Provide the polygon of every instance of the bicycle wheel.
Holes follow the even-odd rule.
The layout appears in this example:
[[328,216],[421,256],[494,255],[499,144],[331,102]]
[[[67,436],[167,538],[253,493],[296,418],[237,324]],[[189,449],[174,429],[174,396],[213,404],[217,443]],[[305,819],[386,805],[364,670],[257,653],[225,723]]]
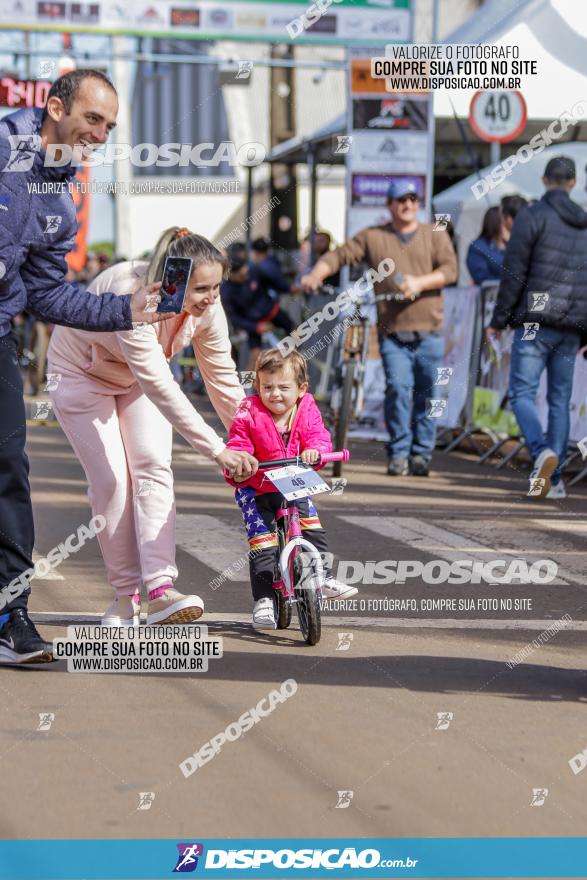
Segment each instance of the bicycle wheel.
[[309,645],[316,645],[320,639],[321,633],[321,615],[319,599],[319,595],[315,585],[317,580],[314,574],[309,580],[306,576],[302,582],[303,570],[302,561],[298,553],[293,562],[294,588],[297,602],[296,606],[300,628],[305,641]]
[[277,629],[284,629],[290,627],[292,616],[292,604],[286,600],[281,590],[276,590],[274,598],[275,612],[276,621],[277,625]]
[[[353,389],[355,384],[355,377],[357,370],[357,362],[354,360],[347,360],[344,365],[344,372],[342,386],[342,392],[341,403],[336,423],[335,438],[335,449],[338,451],[345,449],[352,408]],[[335,462],[333,466],[333,475],[339,478],[342,474],[342,462]]]

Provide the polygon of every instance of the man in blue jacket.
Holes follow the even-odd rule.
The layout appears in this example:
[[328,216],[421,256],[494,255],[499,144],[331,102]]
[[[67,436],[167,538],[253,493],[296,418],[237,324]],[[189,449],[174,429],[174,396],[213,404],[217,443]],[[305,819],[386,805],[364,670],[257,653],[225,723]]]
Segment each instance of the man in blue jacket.
[[[560,463],[567,451],[570,422],[570,404],[576,356],[587,329],[587,213],[571,199],[569,194],[576,182],[575,164],[571,158],[562,156],[551,159],[547,164],[543,179],[546,191],[538,203],[520,210],[514,222],[504,261],[498,297],[487,336],[490,344],[508,324],[515,328],[512,350],[509,392],[513,410],[534,462],[530,480],[529,497],[565,498],[566,493],[560,474]],[[540,378],[545,368],[547,372],[548,426],[544,436],[536,405],[536,399]]]
[[[0,572],[0,665],[52,661],[52,645],[41,638],[27,613],[34,533],[27,460],[25,451],[26,425],[21,376],[16,355],[16,339],[11,329],[11,319],[24,309],[50,322],[88,330],[118,331],[132,329],[133,321],[156,321],[161,317],[147,310],[155,305],[157,284],[144,288],[133,296],[94,295],[64,280],[67,271],[66,254],[72,249],[77,228],[74,207],[69,185],[77,169],[71,164],[56,165],[51,156],[58,159],[75,155],[74,148],[87,158],[93,149],[105,143],[116,122],[118,107],[116,90],[100,71],[76,70],[61,77],[51,86],[45,110],[29,109],[16,112],[0,120]],[[65,145],[65,152],[55,151],[55,145]]]

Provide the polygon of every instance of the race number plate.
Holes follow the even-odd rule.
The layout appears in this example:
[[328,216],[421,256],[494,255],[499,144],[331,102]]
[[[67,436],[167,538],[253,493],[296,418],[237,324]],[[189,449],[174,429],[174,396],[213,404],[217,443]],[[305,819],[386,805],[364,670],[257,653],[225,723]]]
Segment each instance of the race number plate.
[[291,465],[265,471],[266,475],[287,500],[291,501],[330,490],[330,488],[314,469],[296,465]]

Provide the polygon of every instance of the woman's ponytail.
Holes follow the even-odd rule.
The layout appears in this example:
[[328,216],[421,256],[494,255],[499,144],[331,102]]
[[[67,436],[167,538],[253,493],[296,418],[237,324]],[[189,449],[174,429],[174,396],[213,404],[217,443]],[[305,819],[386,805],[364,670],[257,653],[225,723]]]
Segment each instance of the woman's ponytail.
[[145,280],[145,284],[149,284],[161,281],[163,276],[163,269],[166,257],[168,256],[169,249],[177,234],[179,227],[175,226],[168,229],[163,232],[153,250],[150,259]]
[[194,268],[204,263],[219,263],[222,267],[224,276],[228,269],[228,262],[224,256],[208,239],[190,232],[187,228],[174,226],[168,229],[161,235],[151,255],[145,279],[146,284],[162,281],[164,264],[167,256],[189,257],[193,260]]

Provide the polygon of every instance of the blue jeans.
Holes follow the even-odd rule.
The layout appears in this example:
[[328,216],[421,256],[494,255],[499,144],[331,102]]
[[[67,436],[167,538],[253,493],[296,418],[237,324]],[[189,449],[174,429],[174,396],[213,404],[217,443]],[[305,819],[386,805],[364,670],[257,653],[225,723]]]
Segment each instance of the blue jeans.
[[[570,423],[570,405],[576,356],[580,345],[579,333],[542,326],[532,340],[522,340],[524,328],[516,328],[512,347],[509,394],[512,408],[521,431],[534,461],[547,446],[558,455],[561,464],[567,451]],[[536,397],[543,369],[547,369],[547,389],[548,419],[546,437],[543,432],[536,404]],[[560,467],[556,468],[552,478],[555,485],[560,479]]]
[[390,439],[387,447],[389,456],[407,458],[414,455],[422,455],[426,460],[430,459],[435,445],[436,419],[428,416],[427,400],[441,396],[435,386],[438,377],[437,368],[443,365],[444,341],[442,335],[428,334],[416,342],[401,342],[394,337],[379,335],[379,345],[386,382],[385,407],[385,420]]

